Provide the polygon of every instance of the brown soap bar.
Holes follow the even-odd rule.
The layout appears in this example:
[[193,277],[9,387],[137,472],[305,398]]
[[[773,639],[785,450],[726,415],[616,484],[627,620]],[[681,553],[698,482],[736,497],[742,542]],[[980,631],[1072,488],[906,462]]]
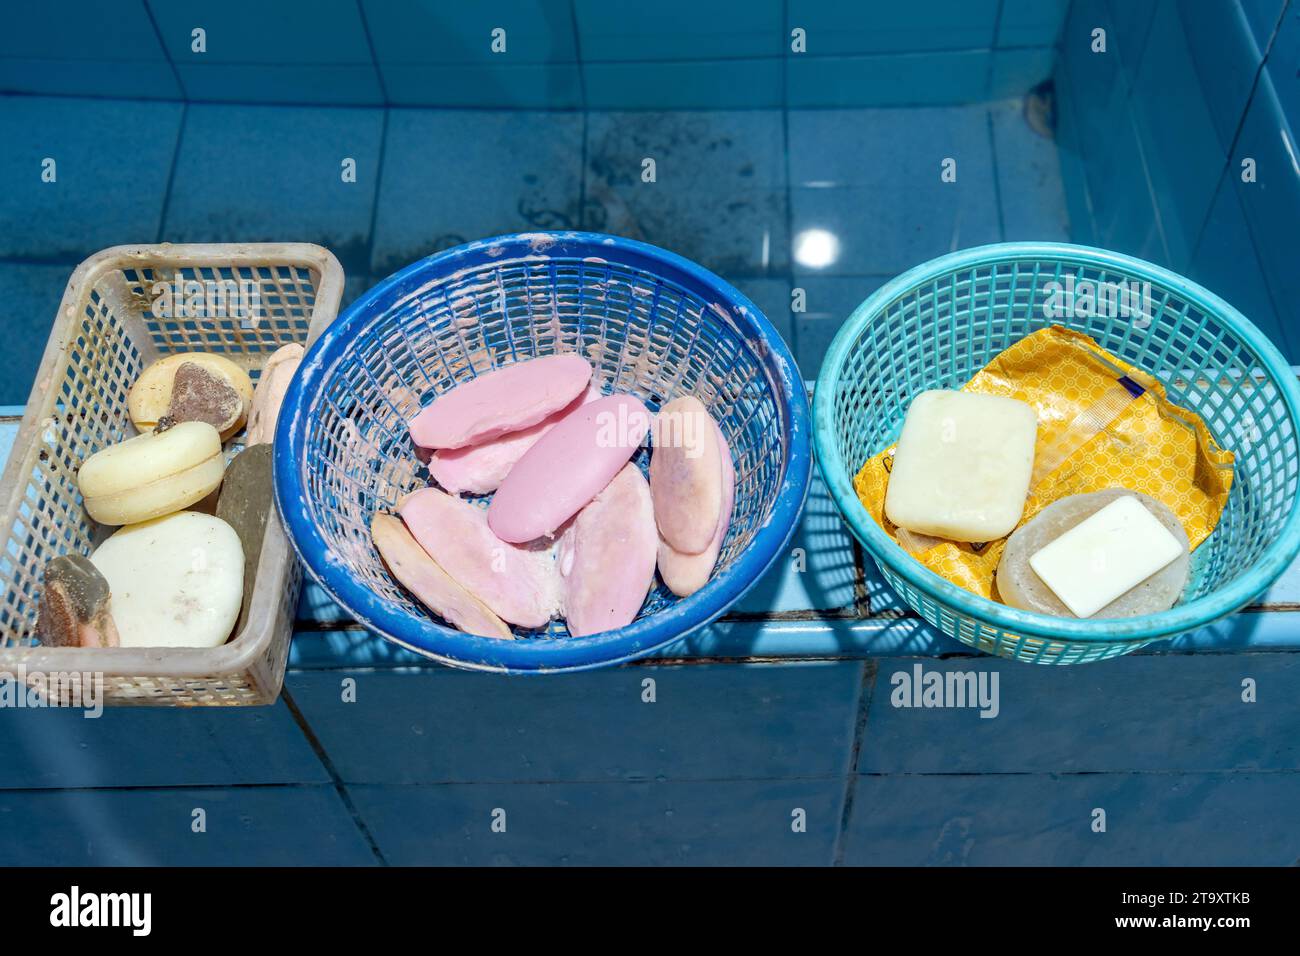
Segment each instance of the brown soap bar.
[[227,380],[206,367],[194,362],[182,362],[175,373],[167,417],[174,421],[202,421],[212,425],[223,434],[235,424],[243,413],[243,398]]
[[111,592],[108,582],[88,558],[80,555],[66,555],[52,559],[44,569],[44,586],[38,606],[38,635],[45,646],[114,647],[119,646],[119,635],[110,611]]
[[226,469],[215,514],[234,528],[242,544],[244,555],[244,600],[234,633],[237,638],[246,623],[267,523],[273,507],[272,444],[260,444],[245,449],[238,454]]

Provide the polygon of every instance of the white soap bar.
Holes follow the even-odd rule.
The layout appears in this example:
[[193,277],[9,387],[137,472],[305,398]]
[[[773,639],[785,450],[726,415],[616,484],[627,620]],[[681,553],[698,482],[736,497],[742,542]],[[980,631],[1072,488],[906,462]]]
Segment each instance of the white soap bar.
[[121,528],[99,546],[89,559],[107,580],[111,590],[112,612],[122,647],[214,647],[226,643],[236,623],[243,598],[244,551],[237,532],[223,520],[201,512],[183,511]]
[[1183,544],[1134,496],[1126,495],[1106,506],[1032,555],[1029,566],[1077,617],[1087,618],[1168,565],[1184,553]]
[[955,391],[929,390],[915,397],[908,410],[893,460],[885,501],[885,513],[891,522],[909,531],[964,542],[987,542],[1008,535],[1021,520],[1033,467],[1037,425],[1036,411],[1026,403],[1006,397]]

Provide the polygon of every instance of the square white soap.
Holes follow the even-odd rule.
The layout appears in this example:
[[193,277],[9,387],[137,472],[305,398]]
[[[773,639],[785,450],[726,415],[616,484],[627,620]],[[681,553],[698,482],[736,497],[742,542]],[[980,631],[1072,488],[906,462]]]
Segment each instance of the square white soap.
[[1183,544],[1132,494],[1115,500],[1051,542],[1030,557],[1030,567],[1077,618],[1088,618],[1183,554]]
[[928,390],[918,395],[909,406],[894,456],[885,501],[885,513],[891,522],[909,531],[962,542],[984,542],[999,539],[1014,530],[1023,513],[1033,466],[1037,427],[1036,411],[1024,402],[1000,396],[945,390]]

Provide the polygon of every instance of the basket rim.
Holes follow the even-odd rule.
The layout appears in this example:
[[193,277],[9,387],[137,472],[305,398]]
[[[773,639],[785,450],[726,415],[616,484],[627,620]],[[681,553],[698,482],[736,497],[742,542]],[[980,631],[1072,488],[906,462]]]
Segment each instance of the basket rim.
[[893,278],[858,305],[832,340],[817,380],[813,400],[814,443],[819,468],[842,517],[872,557],[927,596],[963,616],[1014,635],[1081,643],[1129,643],[1170,637],[1197,629],[1241,608],[1274,583],[1300,552],[1300,496],[1293,503],[1282,528],[1253,567],[1223,588],[1158,613],[1121,619],[1075,620],[1021,610],[975,595],[952,583],[910,557],[865,511],[853,490],[851,475],[835,442],[834,401],[854,339],[875,319],[885,304],[940,274],[961,268],[1029,258],[1054,258],[1075,264],[1120,268],[1164,285],[1225,324],[1255,351],[1300,435],[1300,391],[1294,371],[1272,342],[1238,310],[1205,287],[1154,263],[1124,254],[1080,244],[1040,241],[993,243],[953,252],[921,264]]
[[[741,292],[712,272],[672,252],[635,240],[588,231],[516,233],[473,241],[415,261],[363,293],[319,338],[305,355],[285,397],[275,441],[274,480],[277,503],[291,542],[311,577],[363,625],[393,643],[440,662],[463,668],[512,673],[568,671],[613,665],[647,655],[715,620],[755,585],[793,538],[808,491],[812,470],[811,417],[806,387],[787,345],[761,311]],[[743,338],[761,345],[753,350],[774,391],[788,449],[787,463],[770,514],[728,568],[713,576],[701,590],[623,628],[583,637],[502,639],[468,634],[396,607],[356,580],[341,562],[334,560],[305,500],[306,475],[305,444],[322,387],[355,338],[413,290],[471,268],[514,261],[534,261],[554,250],[565,259],[580,260],[596,256],[655,273],[661,280],[709,288]]]
[[[127,243],[99,249],[79,262],[68,278],[16,437],[0,477],[0,527],[9,535],[17,517],[36,436],[46,412],[47,392],[40,384],[50,370],[66,362],[71,340],[64,332],[73,315],[80,321],[79,309],[97,281],[115,270],[156,268],[287,267],[315,270],[319,277],[305,344],[309,344],[336,319],[344,283],[343,269],[333,252],[319,244],[291,241],[212,243]],[[257,675],[257,663],[277,641],[284,645],[276,651],[286,655],[292,634],[292,619],[282,633],[272,612],[291,573],[291,555],[283,528],[268,520],[258,561],[258,571],[252,593],[244,596],[250,609],[243,627],[217,647],[48,647],[40,644],[0,647],[0,672],[23,667],[29,672],[88,671],[103,674],[106,683],[117,678],[174,678],[180,680],[205,680]],[[259,689],[259,699],[247,703],[273,703],[279,693],[280,685]],[[167,702],[172,695],[163,695],[143,702]]]

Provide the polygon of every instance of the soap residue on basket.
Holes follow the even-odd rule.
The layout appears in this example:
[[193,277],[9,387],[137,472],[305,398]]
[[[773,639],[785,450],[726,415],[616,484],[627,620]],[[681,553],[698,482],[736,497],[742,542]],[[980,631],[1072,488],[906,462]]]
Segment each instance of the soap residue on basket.
[[535,253],[539,253],[544,252],[557,243],[555,237],[546,233],[520,233],[516,238],[528,242],[531,250]]

